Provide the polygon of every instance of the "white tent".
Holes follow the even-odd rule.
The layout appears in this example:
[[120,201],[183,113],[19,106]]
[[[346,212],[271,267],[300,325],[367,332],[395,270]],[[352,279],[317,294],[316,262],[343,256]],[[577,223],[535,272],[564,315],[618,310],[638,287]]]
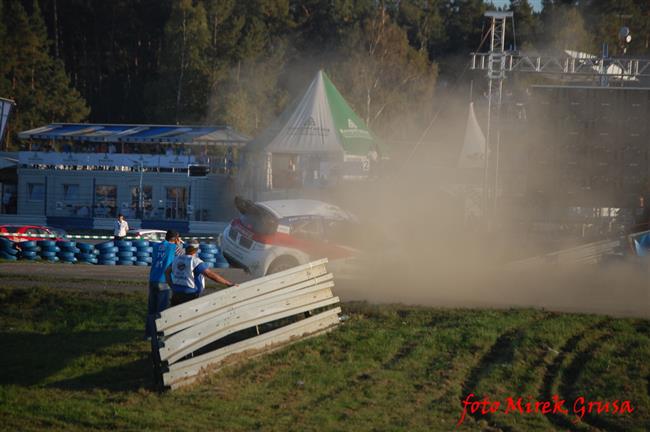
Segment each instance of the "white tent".
[[277,120],[244,148],[244,172],[240,175],[245,187],[268,189],[290,187],[300,187],[310,183],[319,184],[330,182],[335,178],[355,176],[362,177],[367,176],[374,161],[381,157],[385,157],[385,152],[364,122],[351,108],[324,72],[319,71],[302,96],[296,102],[288,107]]

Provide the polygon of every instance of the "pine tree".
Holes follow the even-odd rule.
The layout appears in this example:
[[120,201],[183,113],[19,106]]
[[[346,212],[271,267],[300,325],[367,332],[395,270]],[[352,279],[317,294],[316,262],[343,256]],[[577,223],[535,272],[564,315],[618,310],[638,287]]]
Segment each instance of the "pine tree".
[[208,99],[209,79],[207,56],[210,40],[210,36],[205,8],[202,3],[193,4],[192,0],[180,0],[173,5],[170,17],[165,27],[164,55],[161,62],[160,77],[151,87],[148,95],[149,103],[154,108],[152,112],[153,116],[157,121],[166,122],[197,122],[204,118]]
[[512,46],[516,45],[516,49],[528,49],[532,47],[536,39],[536,35],[538,28],[538,22],[537,17],[534,13],[533,9],[528,0],[511,0],[510,5],[510,10],[513,11],[514,26],[516,33],[512,41]]
[[436,66],[429,63],[427,51],[417,50],[410,46],[405,31],[395,24],[385,8],[378,8],[373,16],[367,19],[358,31],[351,33],[340,50],[341,55],[330,65],[329,69],[332,79],[346,97],[352,106],[370,128],[377,126],[388,126],[388,120],[395,116],[410,110],[419,111],[423,103],[429,105],[437,74]]
[[19,0],[10,0],[5,3],[4,22],[7,27],[4,63],[4,75],[9,81],[8,96],[16,101],[16,114],[13,119],[10,131],[15,132],[31,128],[55,121],[75,122],[83,120],[88,115],[89,110],[80,94],[72,86],[61,61],[53,59],[49,51],[50,44],[38,3],[34,0],[31,15],[29,16]]
[[546,4],[541,14],[543,34],[543,44],[558,51],[567,50],[572,50],[584,52],[594,52],[596,48],[592,32],[587,29],[583,16],[578,8],[574,6],[563,4],[556,4],[550,5]]
[[429,53],[431,58],[435,58],[440,53],[443,46],[447,39],[443,20],[441,12],[443,2],[438,0],[403,0],[398,3],[398,8],[395,14],[397,23],[407,32],[411,45],[417,49],[425,51]]

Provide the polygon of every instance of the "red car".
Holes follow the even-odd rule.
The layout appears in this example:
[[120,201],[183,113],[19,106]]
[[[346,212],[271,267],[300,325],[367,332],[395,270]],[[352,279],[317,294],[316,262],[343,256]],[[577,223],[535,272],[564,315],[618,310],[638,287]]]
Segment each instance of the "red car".
[[0,225],[0,236],[15,242],[30,241],[47,240],[47,239],[59,241],[64,239],[66,233],[61,230],[45,226],[27,225]]

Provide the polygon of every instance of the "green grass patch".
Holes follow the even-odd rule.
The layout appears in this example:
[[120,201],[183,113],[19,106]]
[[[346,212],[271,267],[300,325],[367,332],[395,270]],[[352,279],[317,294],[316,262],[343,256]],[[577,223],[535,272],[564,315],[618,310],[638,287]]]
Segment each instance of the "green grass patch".
[[148,343],[142,340],[147,297],[141,293],[64,290],[39,286],[26,289],[0,289],[0,342],[4,350],[0,360],[0,428],[7,430],[275,430],[279,431],[362,430],[452,431],[462,412],[461,400],[470,392],[495,399],[517,396],[545,399],[556,393],[565,398],[631,399],[636,411],[629,416],[589,415],[576,425],[572,416],[510,415],[469,416],[458,430],[590,430],[650,430],[650,322],[641,320],[615,319],[591,315],[558,314],[532,310],[449,310],[396,306],[375,306],[362,303],[345,304],[344,311],[351,316],[338,330],[221,371],[190,388],[162,395],[153,390]]

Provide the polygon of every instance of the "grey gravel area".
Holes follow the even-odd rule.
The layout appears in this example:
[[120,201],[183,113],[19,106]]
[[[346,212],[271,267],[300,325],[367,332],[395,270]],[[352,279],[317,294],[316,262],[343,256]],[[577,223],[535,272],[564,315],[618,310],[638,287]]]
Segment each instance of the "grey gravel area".
[[[21,262],[13,263],[0,263],[0,288],[26,288],[44,286],[55,288],[90,290],[146,291],[150,267],[130,266],[111,266],[76,264]],[[240,283],[250,279],[250,276],[240,269],[218,269],[217,271],[228,279],[236,283]],[[208,282],[208,288],[215,285],[211,282]]]

